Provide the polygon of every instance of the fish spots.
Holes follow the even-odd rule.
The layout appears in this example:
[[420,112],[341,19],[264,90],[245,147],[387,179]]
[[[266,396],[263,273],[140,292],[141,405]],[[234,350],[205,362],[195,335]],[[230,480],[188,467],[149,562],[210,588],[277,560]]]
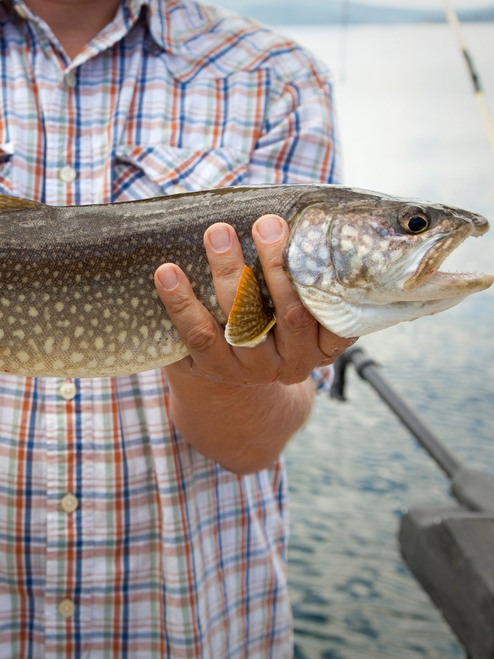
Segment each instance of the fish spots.
[[[0,351],[3,367],[11,372],[82,377],[93,377],[102,374],[130,373],[155,367],[168,362],[180,346],[178,335],[160,302],[153,283],[154,261],[159,265],[163,254],[163,245],[157,245],[151,264],[147,247],[143,252],[126,254],[124,260],[111,249],[107,261],[117,266],[106,266],[107,255],[94,257],[81,252],[80,257],[58,258],[54,264],[37,252],[42,266],[36,266],[38,276],[28,275],[26,268],[18,266],[14,279],[10,276],[16,264],[9,265],[9,278],[0,291]],[[203,285],[200,277],[196,277],[198,290],[203,290],[206,303],[212,289]],[[196,264],[191,263],[193,272]]]
[[349,223],[345,224],[344,224],[341,230],[341,235],[346,236],[356,237],[358,236],[358,232],[357,228],[353,225]]
[[114,366],[116,362],[116,357],[113,355],[109,355],[104,361],[104,366],[107,367],[112,367]]
[[29,355],[25,350],[21,350],[16,353],[16,356],[19,361],[24,364],[28,362],[30,360],[30,356]]

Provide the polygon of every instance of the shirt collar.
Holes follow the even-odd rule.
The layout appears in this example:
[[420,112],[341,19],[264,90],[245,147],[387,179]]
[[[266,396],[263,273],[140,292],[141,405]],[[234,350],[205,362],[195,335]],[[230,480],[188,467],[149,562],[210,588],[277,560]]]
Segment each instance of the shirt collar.
[[[176,54],[183,54],[187,49],[186,42],[190,42],[199,36],[208,32],[211,22],[205,8],[193,1],[171,0],[122,0],[121,6],[125,25],[128,31],[142,13],[148,27],[151,37],[160,49]],[[14,10],[20,18],[33,20],[40,25],[45,25],[29,9],[22,0],[0,0],[0,5],[4,5],[10,11]],[[120,24],[119,32],[123,29]]]
[[153,39],[160,48],[175,54],[182,54],[188,50],[188,44],[202,34],[206,33],[210,28],[210,21],[205,7],[193,1],[185,0],[140,0],[140,3],[148,7],[148,26]]

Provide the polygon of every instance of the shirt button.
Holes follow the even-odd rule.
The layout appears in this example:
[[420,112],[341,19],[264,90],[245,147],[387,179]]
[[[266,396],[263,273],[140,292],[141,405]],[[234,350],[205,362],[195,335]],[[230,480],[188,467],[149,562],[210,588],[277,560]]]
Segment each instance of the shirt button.
[[61,500],[61,507],[63,511],[67,513],[71,513],[75,511],[79,506],[79,502],[77,498],[71,493],[67,493]]
[[67,380],[60,386],[59,391],[60,395],[66,400],[72,400],[75,396],[77,392],[76,386],[71,380]]
[[76,177],[76,172],[74,168],[69,165],[66,165],[59,170],[59,178],[65,183],[70,183],[74,181]]
[[76,74],[73,71],[69,71],[64,77],[64,81],[67,86],[71,88],[73,88],[76,86],[77,82]]
[[65,618],[71,617],[75,612],[75,606],[72,600],[68,599],[65,599],[60,602],[58,606],[58,610],[61,616]]

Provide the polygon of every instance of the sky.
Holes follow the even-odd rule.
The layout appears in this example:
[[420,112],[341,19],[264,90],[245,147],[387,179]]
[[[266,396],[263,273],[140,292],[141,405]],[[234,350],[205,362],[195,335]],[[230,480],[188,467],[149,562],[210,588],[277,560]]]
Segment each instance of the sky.
[[[437,9],[445,6],[444,0],[358,0],[364,4],[373,5],[387,6],[395,8],[404,8]],[[452,0],[452,4],[455,9],[470,9],[480,7],[492,6],[494,0]]]

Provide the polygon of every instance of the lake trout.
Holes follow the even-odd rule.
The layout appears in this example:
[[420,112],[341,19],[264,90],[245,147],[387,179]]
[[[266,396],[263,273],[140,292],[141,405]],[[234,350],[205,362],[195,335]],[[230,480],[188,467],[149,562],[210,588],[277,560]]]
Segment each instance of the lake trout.
[[[176,262],[188,276],[196,295],[217,320],[226,326],[226,339],[234,346],[257,345],[275,321],[273,307],[262,274],[251,235],[252,224],[259,216],[271,212],[287,219],[291,232],[285,250],[287,274],[305,306],[322,325],[342,337],[358,336],[449,308],[470,294],[491,286],[494,277],[486,274],[444,274],[437,269],[446,256],[468,236],[480,236],[488,230],[488,221],[479,215],[442,205],[399,199],[381,194],[334,185],[292,185],[225,188],[136,201],[74,207],[56,207],[0,194],[0,369],[20,375],[78,377],[92,377],[132,373],[171,364],[188,353],[159,299],[153,283],[154,270],[164,262]],[[205,228],[218,221],[227,222],[235,228],[243,249],[246,265],[230,317],[225,319],[217,301],[202,240]]]

